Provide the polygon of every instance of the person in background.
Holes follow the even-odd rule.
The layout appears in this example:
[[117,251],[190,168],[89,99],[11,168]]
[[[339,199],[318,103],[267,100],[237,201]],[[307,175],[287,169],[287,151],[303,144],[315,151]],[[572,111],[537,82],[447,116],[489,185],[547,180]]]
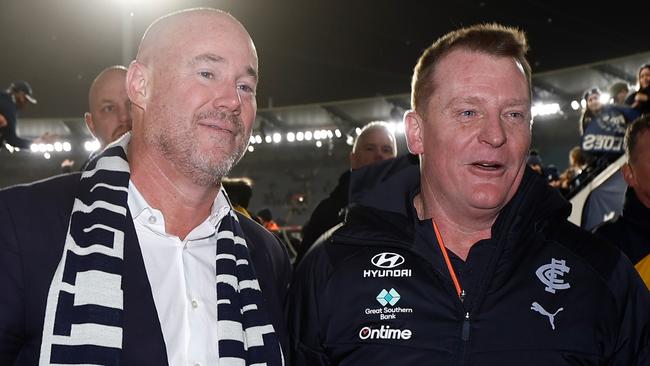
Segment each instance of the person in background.
[[248,209],[253,192],[252,187],[252,180],[248,178],[222,178],[222,184],[229,198],[233,208],[245,216],[252,219],[253,215]]
[[626,136],[626,153],[627,161],[621,168],[625,180],[628,185],[625,197],[625,201],[621,215],[597,227],[594,232],[616,244],[628,257],[634,265],[650,290],[650,115],[647,114],[634,121],[627,131]]
[[603,104],[600,99],[601,97],[601,91],[597,88],[591,88],[584,93],[583,98],[586,102],[586,107],[580,120],[581,148],[590,162],[600,157],[605,156],[609,161],[613,161],[624,153],[623,143],[625,131],[628,124],[639,116],[639,112],[635,109],[624,106],[612,104]]
[[[103,69],[94,79],[89,90],[88,99],[89,111],[84,114],[84,119],[91,134],[96,138],[100,145],[98,150],[92,153],[83,165],[81,170],[85,169],[92,158],[112,142],[116,140],[131,129],[132,122],[131,113],[131,102],[128,97],[125,84],[127,71],[126,67],[119,65],[115,65]],[[71,171],[75,162],[67,159],[62,162],[61,166],[64,171]]]
[[17,126],[17,112],[24,109],[30,104],[36,104],[37,100],[33,96],[33,92],[31,86],[25,81],[15,81],[4,91],[0,91],[0,146],[3,142],[21,149],[29,149],[31,144],[39,141],[33,141],[19,137],[16,132]]
[[616,82],[610,86],[609,90],[613,103],[617,105],[625,105],[625,100],[629,93],[629,88],[627,82]]
[[404,115],[408,151],[419,156],[420,165],[408,162],[408,155],[351,172],[350,207],[344,224],[319,241],[298,265],[290,288],[288,311],[294,366],[349,365],[573,365],[582,364],[647,365],[650,360],[650,293],[622,252],[569,222],[570,204],[538,174],[525,166],[532,138],[531,69],[525,57],[527,43],[524,32],[496,24],[481,24],[449,32],[424,51],[413,72],[411,110]]
[[537,150],[531,149],[531,151],[530,151],[526,162],[529,167],[534,171],[541,175],[543,175],[544,169],[542,162],[542,160]]
[[318,203],[307,223],[303,226],[301,243],[298,249],[294,265],[297,265],[318,238],[324,233],[344,220],[345,210],[348,203],[350,172],[364,167],[371,164],[397,157],[397,149],[395,136],[386,123],[381,121],[374,121],[363,126],[353,145],[352,149],[349,155],[350,169],[345,171],[340,177],[337,185],[327,198]]
[[650,64],[644,64],[639,68],[637,78],[638,76],[638,89],[632,93],[626,98],[625,103],[633,108],[638,111],[642,114],[650,113],[650,103],[649,99],[650,93]]
[[264,208],[258,212],[257,217],[261,225],[268,230],[272,232],[276,233],[280,231],[280,226],[274,221],[272,213],[269,208]]
[[172,13],[153,22],[141,40],[136,57],[127,71],[126,89],[132,104],[133,128],[99,154],[83,173],[66,174],[29,185],[21,185],[0,191],[0,293],[12,295],[0,297],[0,365],[209,365],[232,366],[260,364],[285,366],[288,342],[283,307],[292,268],[286,250],[279,240],[251,220],[233,210],[220,183],[246,151],[257,110],[258,60],[254,44],[244,26],[231,15],[217,9],[197,8]]
[[560,188],[564,193],[568,193],[572,189],[581,184],[573,179],[582,173],[585,168],[587,164],[587,160],[579,146],[575,146],[570,150],[569,155],[569,166],[564,170],[560,176]]
[[125,133],[131,130],[132,121],[131,114],[131,102],[128,97],[125,85],[127,70],[124,66],[116,65],[104,69],[97,76],[92,83],[90,88],[88,97],[89,105],[89,111],[85,113],[84,118],[87,126],[92,135],[100,142],[100,150],[103,150],[107,145],[116,140]]

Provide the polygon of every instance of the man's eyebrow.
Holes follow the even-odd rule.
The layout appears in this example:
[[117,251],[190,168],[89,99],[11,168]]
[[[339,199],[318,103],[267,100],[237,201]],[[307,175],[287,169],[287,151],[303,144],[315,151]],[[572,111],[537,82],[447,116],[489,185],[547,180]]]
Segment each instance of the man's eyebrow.
[[[460,103],[464,103],[475,104],[485,101],[485,99],[480,97],[472,96],[465,96],[461,97],[457,97],[453,98],[448,102],[446,106],[448,107],[454,104]],[[503,103],[509,106],[529,105],[530,103],[529,99],[525,98],[518,99],[514,97],[513,99],[509,99]]]
[[212,53],[204,53],[206,54],[201,54],[196,56],[191,59],[190,63],[193,65],[200,62],[204,62],[221,63],[225,62],[225,59],[222,57]]
[[[206,54],[201,54],[194,57],[190,62],[191,65],[195,65],[195,64],[203,62],[216,63],[225,63],[226,59],[218,55],[211,53],[204,53]],[[256,69],[249,65],[246,69],[246,75],[253,77],[257,82],[258,78],[258,74]]]
[[459,103],[466,103],[475,104],[484,101],[484,99],[479,97],[473,96],[463,96],[461,97],[455,97],[450,100],[449,101],[446,106],[448,106]]
[[247,75],[252,77],[257,83],[258,79],[258,73],[256,69],[250,66],[248,68],[247,66],[246,73]]

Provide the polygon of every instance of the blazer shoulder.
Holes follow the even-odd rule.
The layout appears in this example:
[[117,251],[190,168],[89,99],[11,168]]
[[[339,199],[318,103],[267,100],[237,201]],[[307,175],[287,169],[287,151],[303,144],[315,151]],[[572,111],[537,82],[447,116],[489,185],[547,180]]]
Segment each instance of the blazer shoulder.
[[[61,207],[71,206],[72,201],[78,187],[81,173],[75,172],[56,176],[31,183],[14,185],[0,190],[0,200],[10,207],[21,207],[21,205],[53,205]],[[33,206],[25,206],[25,208],[33,209]]]

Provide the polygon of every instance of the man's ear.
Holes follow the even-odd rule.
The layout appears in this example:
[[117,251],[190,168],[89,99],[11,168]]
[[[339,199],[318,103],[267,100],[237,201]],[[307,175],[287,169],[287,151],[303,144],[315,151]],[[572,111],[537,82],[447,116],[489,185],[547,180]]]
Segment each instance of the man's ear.
[[626,181],[627,185],[633,188],[636,188],[637,184],[637,183],[634,172],[628,162],[622,165],[621,168],[624,180]]
[[357,157],[355,153],[351,151],[349,154],[350,168],[353,170],[357,169]]
[[416,111],[412,110],[406,112],[404,116],[405,131],[405,135],[408,149],[412,154],[418,155],[423,153],[423,145],[424,147],[422,129],[423,120]]
[[92,116],[93,115],[89,112],[86,112],[84,115],[84,119],[87,126],[92,135],[95,136],[95,129],[94,122]]
[[147,89],[148,83],[148,76],[146,67],[135,59],[129,66],[126,79],[126,86],[127,94],[132,103],[144,110],[145,109],[148,95]]

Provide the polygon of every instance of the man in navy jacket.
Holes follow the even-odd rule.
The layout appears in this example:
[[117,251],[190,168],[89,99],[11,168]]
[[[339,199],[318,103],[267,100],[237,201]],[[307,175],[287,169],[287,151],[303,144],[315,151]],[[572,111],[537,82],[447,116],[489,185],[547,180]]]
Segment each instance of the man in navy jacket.
[[351,208],[343,224],[308,253],[297,268],[290,291],[288,312],[294,365],[306,365],[624,365],[649,364],[650,295],[627,259],[616,249],[566,221],[571,206],[537,174],[525,166],[531,139],[531,70],[525,58],[527,42],[521,31],[488,23],[451,32],[438,40],[422,54],[413,74],[412,109],[405,116],[408,149],[420,159],[419,167],[405,157],[351,173]]

